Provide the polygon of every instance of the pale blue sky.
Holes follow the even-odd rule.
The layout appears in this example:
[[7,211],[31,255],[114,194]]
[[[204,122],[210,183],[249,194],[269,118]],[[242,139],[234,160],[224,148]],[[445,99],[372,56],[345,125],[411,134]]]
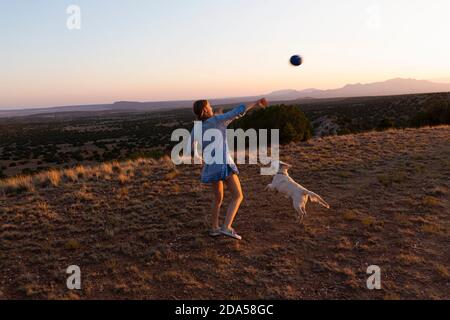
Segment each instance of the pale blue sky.
[[[260,94],[280,89],[332,88],[355,82],[371,82],[396,77],[410,77],[422,79],[450,78],[450,45],[448,39],[450,31],[450,1],[446,0],[242,0],[177,0],[32,0],[0,0],[0,107],[47,106],[75,104],[108,103],[117,100],[162,100],[221,97]],[[72,3],[81,7],[82,29],[77,32],[66,29],[66,7]],[[287,62],[290,56],[297,53],[303,55],[306,64],[299,68],[290,67]]]

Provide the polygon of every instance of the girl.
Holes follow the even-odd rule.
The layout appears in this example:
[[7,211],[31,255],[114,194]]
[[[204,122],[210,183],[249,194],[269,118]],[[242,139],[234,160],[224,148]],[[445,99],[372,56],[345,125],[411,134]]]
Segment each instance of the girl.
[[[222,234],[238,240],[243,239],[233,230],[232,225],[238,210],[243,200],[243,196],[239,178],[238,177],[239,172],[234,162],[229,153],[226,134],[227,127],[234,120],[241,117],[252,108],[259,107],[266,107],[267,103],[266,99],[262,99],[256,102],[246,105],[241,105],[224,114],[215,115],[210,104],[207,100],[201,100],[194,103],[193,110],[199,121],[202,121],[202,131],[203,135],[208,129],[216,129],[220,131],[223,141],[223,159],[222,163],[205,164],[202,171],[201,180],[204,183],[211,184],[212,190],[214,196],[212,208],[212,228],[209,233],[211,237],[216,237]],[[219,228],[219,215],[222,204],[224,191],[224,183],[231,192],[232,198],[231,202],[228,208],[223,228]],[[202,141],[203,151],[213,141]]]

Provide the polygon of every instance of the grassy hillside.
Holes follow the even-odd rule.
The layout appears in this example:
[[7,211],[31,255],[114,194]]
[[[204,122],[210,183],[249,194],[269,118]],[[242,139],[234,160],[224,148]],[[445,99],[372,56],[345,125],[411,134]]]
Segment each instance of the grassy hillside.
[[399,128],[404,128],[414,126],[414,118],[420,113],[437,103],[450,103],[450,93],[435,93],[433,94],[419,94],[392,96],[366,97],[314,100],[306,101],[300,104],[300,107],[314,124],[316,135],[343,134],[355,133],[369,131],[376,129],[385,129],[387,124],[392,127]]
[[[291,174],[298,182],[323,196],[333,208],[326,210],[313,204],[308,207],[309,215],[302,224],[297,223],[289,200],[263,192],[271,177],[259,176],[259,168],[255,166],[240,166],[245,199],[235,227],[245,237],[241,243],[223,238],[212,240],[207,236],[210,200],[208,189],[199,183],[200,167],[173,167],[168,160],[140,160],[48,172],[30,177],[4,180],[0,183],[0,298],[138,298],[201,298],[233,299],[238,298],[276,298],[299,299],[324,298],[350,299],[447,298],[450,275],[448,256],[450,221],[450,143],[450,127],[397,130],[313,139],[309,142],[284,146],[281,152],[284,160],[294,165]],[[382,268],[382,291],[366,290],[366,267],[374,263]],[[67,266],[80,265],[82,273],[82,291],[68,291],[65,286]]]
[[[40,172],[53,168],[57,169],[79,165],[94,165],[105,161],[124,160],[141,156],[159,156],[171,149],[170,137],[174,129],[181,128],[191,129],[195,118],[190,108],[186,109],[158,112],[127,113],[123,112],[113,113],[91,112],[52,114],[0,119],[0,177]],[[433,94],[419,94],[396,96],[323,99],[306,99],[284,103],[299,107],[313,124],[316,136],[356,133],[393,126],[397,128],[410,127],[412,121],[419,113],[435,103],[450,103],[450,93],[437,93]],[[283,135],[292,131],[287,128]]]

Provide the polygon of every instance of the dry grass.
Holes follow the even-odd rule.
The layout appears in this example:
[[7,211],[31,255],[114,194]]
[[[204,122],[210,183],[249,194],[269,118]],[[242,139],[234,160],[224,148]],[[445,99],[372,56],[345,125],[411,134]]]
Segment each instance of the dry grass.
[[65,178],[69,180],[69,182],[77,182],[79,178],[78,174],[76,170],[77,169],[72,168],[70,169],[64,170],[63,174]]
[[176,184],[172,186],[172,192],[176,194],[180,193],[181,191],[182,190],[180,185]]
[[82,186],[79,190],[74,193],[76,199],[80,200],[81,201],[91,201],[95,199],[95,197],[92,193],[88,191],[86,185],[82,185]]
[[449,191],[449,189],[447,187],[443,186],[434,186],[436,187],[432,187],[429,191],[435,196],[444,196],[448,195]]
[[368,216],[361,218],[361,223],[366,226],[373,226],[377,224],[377,220],[374,217]]
[[396,172],[391,172],[386,174],[382,174],[377,176],[379,183],[386,187],[388,187],[394,184],[404,182],[406,178],[405,174],[401,172],[395,171]]
[[415,255],[409,254],[400,254],[398,257],[399,261],[401,261],[401,262],[409,265],[412,264],[419,264],[423,262],[422,258],[419,257]]
[[116,161],[115,161],[111,163],[112,167],[112,171],[117,174],[122,172],[122,168],[120,163]]
[[109,175],[113,174],[113,165],[110,163],[103,163],[99,168],[103,175]]
[[438,207],[442,207],[443,203],[440,199],[433,196],[425,196],[422,200],[422,205],[426,206],[427,207],[434,208]]
[[430,223],[423,225],[421,229],[424,232],[433,235],[440,235],[441,233],[441,227],[438,225],[433,223]]
[[[141,159],[90,167],[86,166],[59,171],[60,180],[54,185],[50,182],[49,173],[28,177],[18,177],[1,181],[0,204],[0,288],[4,297],[22,299],[228,299],[231,287],[237,299],[448,299],[448,231],[450,227],[450,201],[447,196],[449,188],[450,127],[440,127],[332,137],[286,146],[281,149],[282,159],[296,164],[291,171],[292,177],[304,186],[321,195],[333,208],[326,210],[316,204],[308,204],[308,215],[301,225],[296,221],[291,201],[264,191],[271,178],[259,175],[259,166],[239,166],[245,199],[234,226],[245,239],[240,243],[221,237],[212,240],[207,234],[209,227],[211,195],[208,187],[199,182],[201,166],[183,166],[175,169],[168,159],[156,160]],[[83,271],[82,290],[73,295],[67,292],[65,268],[78,263]],[[369,291],[365,286],[367,265],[378,264],[383,270],[382,291]],[[394,172],[401,172],[398,177],[380,183],[379,176],[387,176]],[[222,220],[230,194],[226,189]]]
[[87,169],[83,166],[78,166],[74,169],[76,174],[78,178],[82,178],[85,177]]
[[117,178],[119,182],[121,185],[125,185],[126,183],[130,181],[130,179],[126,174],[120,173]]
[[58,216],[58,214],[52,210],[47,202],[43,201],[38,201],[37,204],[37,210],[39,214],[40,217],[44,217],[51,220],[56,219]]
[[165,180],[172,180],[176,178],[179,174],[179,171],[177,170],[173,170],[171,171],[165,175]]
[[447,280],[450,279],[450,273],[447,267],[441,264],[435,264],[435,268],[439,275],[443,278]]
[[40,211],[44,212],[48,212],[49,210],[49,206],[47,202],[39,201],[37,203],[37,207]]
[[168,270],[170,271],[165,271],[159,274],[155,275],[155,280],[156,280],[164,284],[170,283],[174,283],[180,285],[188,287],[194,287],[199,285],[199,282],[194,278],[192,274],[187,272],[183,270]]
[[348,221],[351,221],[358,220],[358,213],[353,210],[346,210],[343,214],[343,218]]
[[61,172],[56,170],[50,170],[48,173],[48,179],[50,183],[53,187],[58,187],[61,181]]
[[[148,159],[138,159],[135,161],[127,161],[120,163],[116,161],[111,163],[106,163],[96,166],[89,167],[80,165],[76,167],[62,170],[50,170],[46,172],[42,172],[32,176],[19,176],[0,180],[0,192],[8,194],[27,192],[34,192],[36,188],[44,188],[49,186],[56,187],[62,187],[66,184],[70,184],[85,181],[89,179],[101,179],[110,180],[112,175],[117,174],[117,179],[120,184],[126,184],[134,177],[135,171],[141,167],[154,163],[154,160]],[[165,175],[165,179],[172,180],[176,178],[179,174],[178,170],[173,169]],[[163,163],[167,163],[167,159],[165,159]]]
[[386,294],[383,298],[383,300],[392,301],[397,301],[401,300],[401,298],[398,294],[394,293],[390,293]]
[[0,190],[5,193],[14,193],[31,192],[35,191],[35,186],[33,182],[32,177],[28,176],[18,176],[16,177],[11,178],[1,181],[0,182]]
[[79,242],[79,241],[72,239],[70,240],[68,240],[65,244],[65,248],[69,250],[76,250],[80,248],[81,246]]
[[46,172],[42,172],[33,177],[33,182],[36,187],[50,187],[48,186],[58,187],[60,184],[63,176],[67,176],[71,174],[69,173],[68,175],[63,171],[53,169]]

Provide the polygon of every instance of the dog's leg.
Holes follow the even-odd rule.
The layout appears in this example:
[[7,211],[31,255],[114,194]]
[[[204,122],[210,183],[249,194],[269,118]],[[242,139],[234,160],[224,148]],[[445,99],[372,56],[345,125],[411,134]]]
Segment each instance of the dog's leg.
[[306,195],[305,194],[302,198],[300,206],[300,210],[302,211],[302,218],[306,216],[307,214],[306,209],[306,205],[308,200],[308,196]]
[[329,204],[323,200],[320,196],[314,193],[315,192],[308,191],[308,195],[312,202],[316,202],[319,203],[323,206],[328,209],[330,208]]
[[301,208],[300,209],[302,213],[302,220],[307,214],[306,209],[303,205],[299,207]]
[[301,205],[300,208],[300,212],[301,212],[299,217],[300,221],[300,222],[304,222],[303,221],[306,216],[306,211]]
[[304,217],[304,214],[301,207],[301,200],[297,197],[293,197],[293,204],[294,208],[296,211],[297,212],[299,221],[302,221]]

